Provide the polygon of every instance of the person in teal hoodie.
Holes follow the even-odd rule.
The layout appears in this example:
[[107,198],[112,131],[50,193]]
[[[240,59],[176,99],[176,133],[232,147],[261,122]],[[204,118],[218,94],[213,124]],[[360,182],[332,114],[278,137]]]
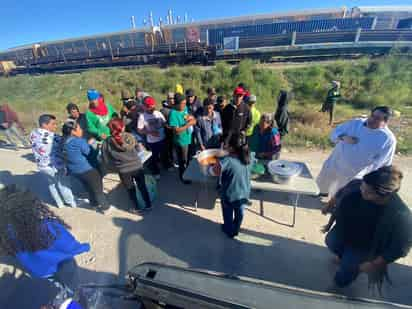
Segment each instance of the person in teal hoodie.
[[117,114],[113,107],[107,102],[106,102],[101,94],[97,90],[93,89],[89,89],[87,92],[87,96],[89,101],[89,108],[86,113],[87,125],[88,132],[91,136],[95,137],[97,141],[102,141],[110,136],[110,130],[108,126],[109,121],[115,116],[117,116]]

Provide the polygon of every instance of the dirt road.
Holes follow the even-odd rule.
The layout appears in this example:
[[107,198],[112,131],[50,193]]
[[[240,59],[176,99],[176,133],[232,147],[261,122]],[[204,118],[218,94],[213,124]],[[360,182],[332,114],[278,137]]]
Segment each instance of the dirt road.
[[[202,189],[199,209],[197,213],[183,207],[192,205],[197,188],[193,186],[184,186],[178,183],[176,173],[164,173],[159,184],[159,196],[153,211],[144,216],[132,215],[125,211],[129,206],[127,195],[113,174],[105,178],[105,186],[111,203],[118,208],[109,215],[103,216],[86,207],[75,209],[68,208],[55,210],[71,225],[73,234],[82,242],[90,242],[92,251],[77,258],[77,283],[95,282],[106,283],[121,280],[129,268],[144,261],[158,262],[210,270],[245,276],[322,291],[326,291],[330,287],[335,268],[331,261],[331,257],[324,245],[324,236],[319,229],[327,220],[319,211],[321,204],[317,198],[303,197],[298,208],[296,226],[292,228],[272,222],[252,212],[261,213],[259,199],[264,199],[264,214],[282,222],[291,222],[292,208],[288,203],[289,198],[285,193],[272,196],[254,195],[252,208],[246,213],[242,233],[237,240],[227,239],[220,231],[221,216],[220,203],[215,203],[216,193]],[[0,149],[0,182],[25,184],[46,201],[50,201],[46,187],[37,173],[29,151],[16,152]],[[394,287],[384,286],[384,299],[405,304],[412,304],[412,255],[390,266],[390,273],[394,283]],[[22,280],[21,272],[10,276],[2,276],[0,283],[1,290],[0,307],[4,308],[1,301],[21,300],[22,287],[30,294],[30,279]],[[328,154],[317,151],[299,151],[283,153],[283,158],[305,161],[315,176]],[[412,195],[409,189],[412,185],[412,158],[405,157],[395,159],[406,173],[401,195],[412,206]],[[363,274],[352,286],[343,292],[348,295],[378,298],[368,292],[366,278]],[[36,294],[30,301],[30,305],[35,304]],[[7,270],[14,270],[13,266],[7,266]]]

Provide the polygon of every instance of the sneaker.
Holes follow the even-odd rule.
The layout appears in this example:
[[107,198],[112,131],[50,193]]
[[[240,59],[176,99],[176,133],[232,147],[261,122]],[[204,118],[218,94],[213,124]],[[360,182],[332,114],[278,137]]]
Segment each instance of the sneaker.
[[77,198],[75,199],[77,204],[79,205],[84,204],[90,204],[90,200],[87,198]]
[[173,166],[175,168],[179,168],[179,165],[176,163],[174,163]]
[[149,211],[153,209],[153,207],[151,204],[150,206],[147,206],[141,210],[145,211]]
[[103,209],[103,213],[104,215],[108,215],[111,214],[112,211],[116,209],[111,205],[107,208],[105,209]]
[[230,238],[234,238],[235,235],[234,235],[225,229],[224,224],[221,224],[221,229],[223,232],[224,233]]
[[130,208],[129,211],[130,213],[135,214],[137,215],[141,213],[141,210],[134,208]]

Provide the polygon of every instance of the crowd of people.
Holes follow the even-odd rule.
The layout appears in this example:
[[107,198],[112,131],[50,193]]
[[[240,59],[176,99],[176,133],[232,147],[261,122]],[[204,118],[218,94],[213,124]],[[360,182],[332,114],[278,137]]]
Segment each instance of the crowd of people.
[[[39,117],[39,127],[30,133],[30,141],[39,172],[45,175],[49,190],[58,207],[68,206],[76,207],[77,201],[70,188],[68,176],[76,177],[88,192],[90,204],[103,213],[110,209],[103,187],[102,179],[107,172],[117,172],[134,206],[132,212],[153,207],[145,180],[146,166],[155,179],[160,180],[161,171],[177,168],[181,184],[191,184],[184,177],[185,170],[197,152],[217,148],[224,148],[230,155],[220,159],[213,167],[214,174],[218,176],[223,218],[222,231],[232,239],[239,234],[245,209],[249,202],[251,187],[251,157],[267,161],[279,159],[283,137],[288,133],[289,118],[288,109],[289,94],[284,90],[279,93],[277,113],[260,113],[258,97],[242,83],[234,88],[232,99],[220,94],[213,88],[207,88],[207,97],[202,101],[191,88],[184,91],[182,85],[176,85],[176,92],[169,92],[160,107],[154,98],[140,88],[136,88],[133,96],[127,89],[121,92],[122,108],[117,112],[100,92],[94,89],[87,90],[88,108],[84,114],[74,102],[67,105],[68,118],[64,122],[60,135],[55,115],[44,114]],[[337,126],[331,134],[331,141],[336,146],[323,166],[317,180],[322,195],[329,197],[323,212],[332,214],[329,222],[322,230],[327,233],[326,244],[337,257],[340,267],[335,277],[335,283],[342,288],[354,281],[360,272],[385,274],[387,265],[406,255],[412,246],[412,214],[397,194],[401,184],[402,172],[392,165],[396,147],[396,139],[388,126],[392,113],[390,107],[380,106],[373,109],[369,117],[354,119]],[[1,129],[20,137],[18,129],[24,130],[16,115],[6,104],[0,107],[4,115],[0,122]],[[340,83],[335,82],[321,111],[330,111],[330,123],[332,123],[335,103],[340,96]],[[150,150],[152,154],[147,165],[138,153],[145,149]],[[139,205],[138,192],[146,205]]]
[[[121,90],[121,108],[118,112],[96,88],[87,90],[88,107],[84,114],[76,103],[69,103],[66,108],[67,116],[59,135],[56,117],[50,114],[44,114],[39,117],[39,127],[30,133],[30,141],[39,172],[45,175],[50,193],[58,207],[69,206],[76,207],[77,201],[70,188],[70,176],[77,178],[83,185],[88,194],[90,204],[100,211],[105,212],[111,208],[104,194],[102,179],[107,172],[117,172],[135,206],[130,210],[135,212],[139,209],[150,209],[152,205],[145,182],[145,170],[149,171],[156,180],[160,179],[161,171],[177,168],[180,181],[184,184],[191,184],[183,176],[190,161],[197,152],[215,148],[237,149],[245,145],[256,153],[256,158],[269,160],[278,158],[281,148],[281,132],[287,134],[287,108],[285,104],[287,93],[283,91],[280,96],[283,108],[281,114],[283,118],[282,129],[278,129],[272,114],[259,112],[256,95],[250,93],[242,82],[234,89],[232,99],[228,99],[224,96],[218,96],[215,88],[207,88],[207,96],[202,102],[192,89],[187,89],[184,93],[181,85],[176,85],[176,91],[168,93],[159,110],[156,100],[142,89],[136,88],[133,96],[127,89]],[[151,157],[145,166],[139,152],[146,149],[151,152]],[[136,187],[143,198],[145,205],[138,205]],[[15,112],[13,119],[17,119]]]

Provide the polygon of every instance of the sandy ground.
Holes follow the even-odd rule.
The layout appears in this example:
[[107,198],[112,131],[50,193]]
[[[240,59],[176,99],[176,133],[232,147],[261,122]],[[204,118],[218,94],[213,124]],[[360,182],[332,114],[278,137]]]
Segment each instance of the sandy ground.
[[[335,268],[331,261],[331,257],[324,245],[324,236],[319,229],[328,219],[319,213],[322,206],[318,198],[302,197],[297,213],[297,221],[294,229],[258,216],[261,211],[259,201],[264,199],[264,214],[281,223],[291,223],[292,209],[287,194],[263,195],[259,193],[253,194],[253,206],[246,213],[241,235],[235,240],[228,239],[220,232],[221,210],[215,192],[201,188],[201,201],[197,213],[185,207],[192,205],[198,189],[195,185],[184,186],[178,183],[176,173],[164,173],[159,185],[159,197],[152,212],[144,216],[132,215],[125,210],[130,206],[126,193],[119,184],[117,176],[109,175],[104,181],[111,203],[118,208],[106,217],[86,207],[55,209],[72,227],[72,231],[79,241],[91,243],[92,251],[76,258],[76,283],[109,283],[122,280],[129,269],[133,266],[146,261],[157,262],[217,271],[327,292],[331,284]],[[50,199],[41,177],[37,172],[29,151],[15,151],[1,149],[0,154],[0,182],[25,184],[46,201]],[[36,308],[34,304],[41,301],[34,295],[29,304],[21,305],[21,292],[31,293],[43,284],[26,277],[16,270],[14,260],[2,259],[0,286],[0,308],[31,308]],[[390,266],[390,274],[394,282],[393,286],[384,286],[384,300],[412,305],[412,254]],[[283,158],[303,161],[307,163],[313,175],[317,175],[328,153],[304,150],[284,153]],[[412,157],[397,157],[396,162],[406,172],[401,195],[408,204],[412,206]],[[345,295],[379,298],[368,291],[366,276],[361,275],[351,287],[343,291]],[[15,301],[20,305],[10,306]]]

